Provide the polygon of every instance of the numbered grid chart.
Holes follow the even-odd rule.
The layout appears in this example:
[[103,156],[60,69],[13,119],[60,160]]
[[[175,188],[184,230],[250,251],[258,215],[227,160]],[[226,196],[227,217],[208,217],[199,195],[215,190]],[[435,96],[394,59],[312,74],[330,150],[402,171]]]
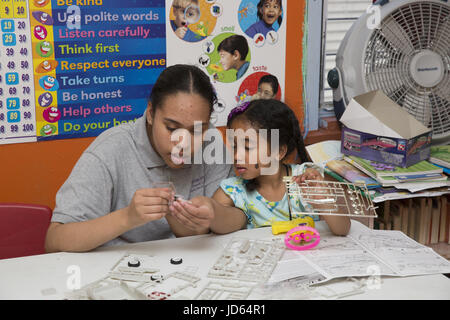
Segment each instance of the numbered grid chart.
[[34,84],[32,58],[30,23],[27,12],[28,12],[27,3],[25,0],[0,0],[0,39],[1,43],[0,50],[0,144],[23,142],[31,142],[36,141],[36,123],[34,99]]

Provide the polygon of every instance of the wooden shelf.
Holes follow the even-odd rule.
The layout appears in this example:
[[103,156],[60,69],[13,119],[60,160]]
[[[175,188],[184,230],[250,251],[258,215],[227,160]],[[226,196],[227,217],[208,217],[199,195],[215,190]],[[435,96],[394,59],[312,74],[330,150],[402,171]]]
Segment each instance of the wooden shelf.
[[328,140],[341,140],[341,129],[338,122],[335,117],[327,117],[322,119],[328,122],[327,128],[320,128],[319,130],[311,131],[307,135],[305,142],[304,140],[305,145],[309,145],[320,142]]
[[[442,230],[442,217],[446,216],[446,219],[450,218],[450,204],[448,195],[444,195],[439,197],[426,197],[398,200],[392,200],[386,201],[377,209],[378,217],[375,224],[376,228],[383,230],[397,230],[401,231],[418,242],[433,249],[434,251],[448,260],[450,260],[450,245],[446,242],[430,243],[432,237],[431,233],[437,230],[439,233],[444,230],[447,232],[448,224]],[[432,223],[436,217],[439,224],[436,229],[436,225]],[[442,240],[441,235],[438,236]],[[435,237],[438,234],[434,233]]]

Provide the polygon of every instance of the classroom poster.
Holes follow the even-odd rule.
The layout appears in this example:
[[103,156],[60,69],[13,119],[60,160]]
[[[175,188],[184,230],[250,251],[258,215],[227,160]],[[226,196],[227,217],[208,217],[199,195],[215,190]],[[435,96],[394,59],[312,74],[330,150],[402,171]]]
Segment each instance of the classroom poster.
[[[284,99],[287,0],[268,1],[279,5],[267,15],[258,14],[260,0],[131,0],[0,0],[0,144],[28,142],[96,136],[107,129],[129,121],[134,121],[144,113],[153,84],[164,68],[177,63],[187,63],[197,65],[211,77],[220,101],[214,108],[211,121],[216,126],[225,126],[227,116],[233,107],[250,99],[258,91],[258,82],[263,75],[274,75],[279,82],[278,99]],[[237,46],[242,53],[237,64],[222,57],[219,48],[233,48]]]
[[146,107],[151,88],[162,70],[166,67],[165,17],[165,0],[135,0],[131,1],[111,0],[85,0],[81,1],[61,0],[2,1],[0,11],[2,48],[0,54],[2,67],[0,71],[0,143],[10,143],[95,136],[107,129],[128,121],[134,121],[142,115]]
[[[229,112],[237,105],[251,99],[258,89],[258,83],[262,76],[270,74],[277,78],[279,86],[276,98],[283,99],[285,84],[286,20],[287,0],[269,1],[271,5],[276,4],[280,9],[270,11],[270,24],[264,23],[265,17],[258,15],[258,4],[265,2],[258,0],[237,0],[233,1],[219,0],[166,0],[167,30],[167,64],[187,63],[197,65],[210,76],[218,94],[219,102],[215,107],[210,121],[216,126],[225,126]],[[246,54],[241,63],[233,66],[225,58],[221,58],[219,47],[222,42],[230,48],[243,50]],[[181,35],[177,33],[183,23],[187,25],[188,31]]]

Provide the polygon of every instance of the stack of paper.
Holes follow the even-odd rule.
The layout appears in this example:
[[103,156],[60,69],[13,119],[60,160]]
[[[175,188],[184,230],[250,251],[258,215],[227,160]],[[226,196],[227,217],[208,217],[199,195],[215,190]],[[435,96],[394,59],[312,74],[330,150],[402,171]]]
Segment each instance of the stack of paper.
[[364,172],[377,181],[383,186],[394,186],[401,189],[406,189],[404,183],[437,183],[443,185],[447,185],[447,176],[443,173],[443,169],[434,165],[427,161],[422,161],[416,164],[406,168],[388,166],[372,161],[353,156],[346,157],[343,158],[355,167]]
[[[412,166],[405,168],[397,167],[376,162],[352,156],[345,156],[339,152],[338,141],[325,141],[306,147],[309,155],[314,162],[323,167],[326,173],[341,182],[349,182],[357,184],[361,183],[365,183],[370,191],[374,202],[380,202],[388,200],[413,198],[416,197],[431,197],[440,195],[450,193],[450,181],[445,173],[445,168],[440,167],[429,161],[422,161]],[[441,146],[434,150],[443,153],[449,146]]]
[[324,282],[336,278],[370,276],[375,271],[380,275],[403,277],[415,275],[446,273],[450,272],[450,262],[429,248],[413,240],[400,231],[368,230],[357,227],[357,223],[352,220],[352,229],[347,237],[334,236],[330,233],[321,232],[321,242],[315,249],[298,252],[288,251],[278,263],[269,281],[271,283],[279,282],[291,278],[303,276],[317,279],[317,272],[323,277],[317,282]]
[[335,159],[342,159],[343,156],[341,152],[341,140],[329,140],[318,143],[306,146],[306,149],[310,157],[313,162],[324,167],[328,161]]
[[[343,160],[333,160],[327,162],[326,167],[347,181],[356,184],[366,184],[367,188],[370,189],[381,187],[381,186],[378,182],[351,165],[347,162]],[[332,174],[330,174],[338,180],[341,180]]]
[[429,161],[438,166],[443,168],[444,172],[449,173],[450,173],[450,145],[446,145],[444,146],[437,146],[431,147],[431,151]]

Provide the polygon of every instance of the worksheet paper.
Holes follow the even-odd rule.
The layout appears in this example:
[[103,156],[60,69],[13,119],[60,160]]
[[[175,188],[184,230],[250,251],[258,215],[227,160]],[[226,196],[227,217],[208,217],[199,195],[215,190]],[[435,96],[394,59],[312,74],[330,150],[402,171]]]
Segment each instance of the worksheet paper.
[[[298,277],[311,278],[311,283],[318,283],[341,277],[382,276],[406,276],[445,273],[450,273],[450,262],[429,248],[418,243],[399,231],[375,230],[366,231],[352,230],[348,236],[344,237],[334,236],[330,233],[322,233],[319,245],[312,250],[300,251],[287,251],[276,267],[268,282],[274,283]],[[318,272],[323,277],[317,277]]]

